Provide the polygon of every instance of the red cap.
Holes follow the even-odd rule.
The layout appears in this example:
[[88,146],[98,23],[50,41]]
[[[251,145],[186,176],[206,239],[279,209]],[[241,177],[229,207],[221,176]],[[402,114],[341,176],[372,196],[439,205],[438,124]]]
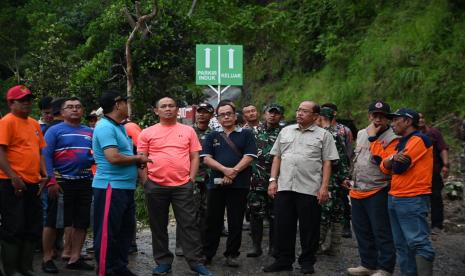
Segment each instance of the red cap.
[[7,93],[6,96],[7,100],[17,100],[22,98],[28,95],[32,95],[31,91],[25,86],[23,85],[17,85],[15,86],[10,88]]

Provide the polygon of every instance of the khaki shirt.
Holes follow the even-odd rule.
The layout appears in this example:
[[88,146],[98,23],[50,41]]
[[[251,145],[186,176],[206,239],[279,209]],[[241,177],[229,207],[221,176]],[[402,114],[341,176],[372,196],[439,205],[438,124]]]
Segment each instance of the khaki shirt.
[[281,157],[281,161],[280,172],[278,180],[278,191],[291,191],[316,196],[321,186],[322,176],[322,165],[323,161],[339,159],[335,142],[331,134],[326,130],[315,125],[311,125],[302,132],[299,128],[298,124],[294,124],[282,129],[270,153],[270,154]]

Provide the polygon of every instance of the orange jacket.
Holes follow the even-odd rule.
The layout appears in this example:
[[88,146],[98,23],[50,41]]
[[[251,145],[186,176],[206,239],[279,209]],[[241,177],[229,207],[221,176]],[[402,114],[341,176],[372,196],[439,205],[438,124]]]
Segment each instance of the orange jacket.
[[414,132],[400,139],[396,149],[397,153],[402,151],[412,159],[410,165],[405,165],[397,162],[393,162],[391,171],[384,167],[384,160],[390,157],[390,156],[385,157],[381,163],[380,167],[383,172],[392,174],[391,187],[389,194],[398,197],[410,197],[427,194],[431,194],[432,177],[433,169],[433,149],[432,144],[429,138],[418,131],[414,131]]

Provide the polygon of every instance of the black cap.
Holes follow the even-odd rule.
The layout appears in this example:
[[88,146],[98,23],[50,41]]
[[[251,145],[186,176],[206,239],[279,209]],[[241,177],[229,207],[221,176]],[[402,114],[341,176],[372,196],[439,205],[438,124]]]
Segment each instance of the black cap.
[[389,113],[390,117],[399,117],[410,118],[416,124],[418,124],[419,120],[419,115],[415,110],[407,108],[400,108],[393,113]]
[[205,110],[210,113],[214,113],[214,109],[212,105],[208,103],[202,103],[198,105],[197,109],[198,111],[201,110]]
[[103,93],[99,100],[99,103],[100,105],[104,110],[112,108],[115,103],[122,100],[127,100],[130,98],[123,94],[115,91],[108,91]]
[[284,112],[284,108],[283,106],[276,103],[271,103],[273,104],[268,105],[266,109],[265,110],[266,112],[270,112],[270,111],[274,110],[281,114],[285,113]]
[[60,97],[61,98],[56,98],[51,102],[52,112],[53,115],[56,116],[60,114],[63,103],[66,101],[66,98]]
[[378,113],[389,114],[391,111],[389,104],[386,103],[382,101],[375,101],[369,105],[368,111],[371,113]]

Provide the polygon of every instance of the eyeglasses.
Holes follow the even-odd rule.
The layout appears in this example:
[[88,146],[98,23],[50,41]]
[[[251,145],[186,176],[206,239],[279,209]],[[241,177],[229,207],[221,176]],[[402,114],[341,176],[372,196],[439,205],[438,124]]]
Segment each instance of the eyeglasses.
[[216,115],[217,117],[218,118],[231,117],[235,115],[235,113],[231,112],[227,112],[225,113],[221,113]]
[[311,110],[305,109],[300,109],[300,108],[296,110],[297,113],[301,112],[302,113],[307,114],[316,113]]
[[71,110],[75,109],[79,110],[82,109],[82,105],[68,105],[64,107],[63,110],[67,110],[65,109]]

